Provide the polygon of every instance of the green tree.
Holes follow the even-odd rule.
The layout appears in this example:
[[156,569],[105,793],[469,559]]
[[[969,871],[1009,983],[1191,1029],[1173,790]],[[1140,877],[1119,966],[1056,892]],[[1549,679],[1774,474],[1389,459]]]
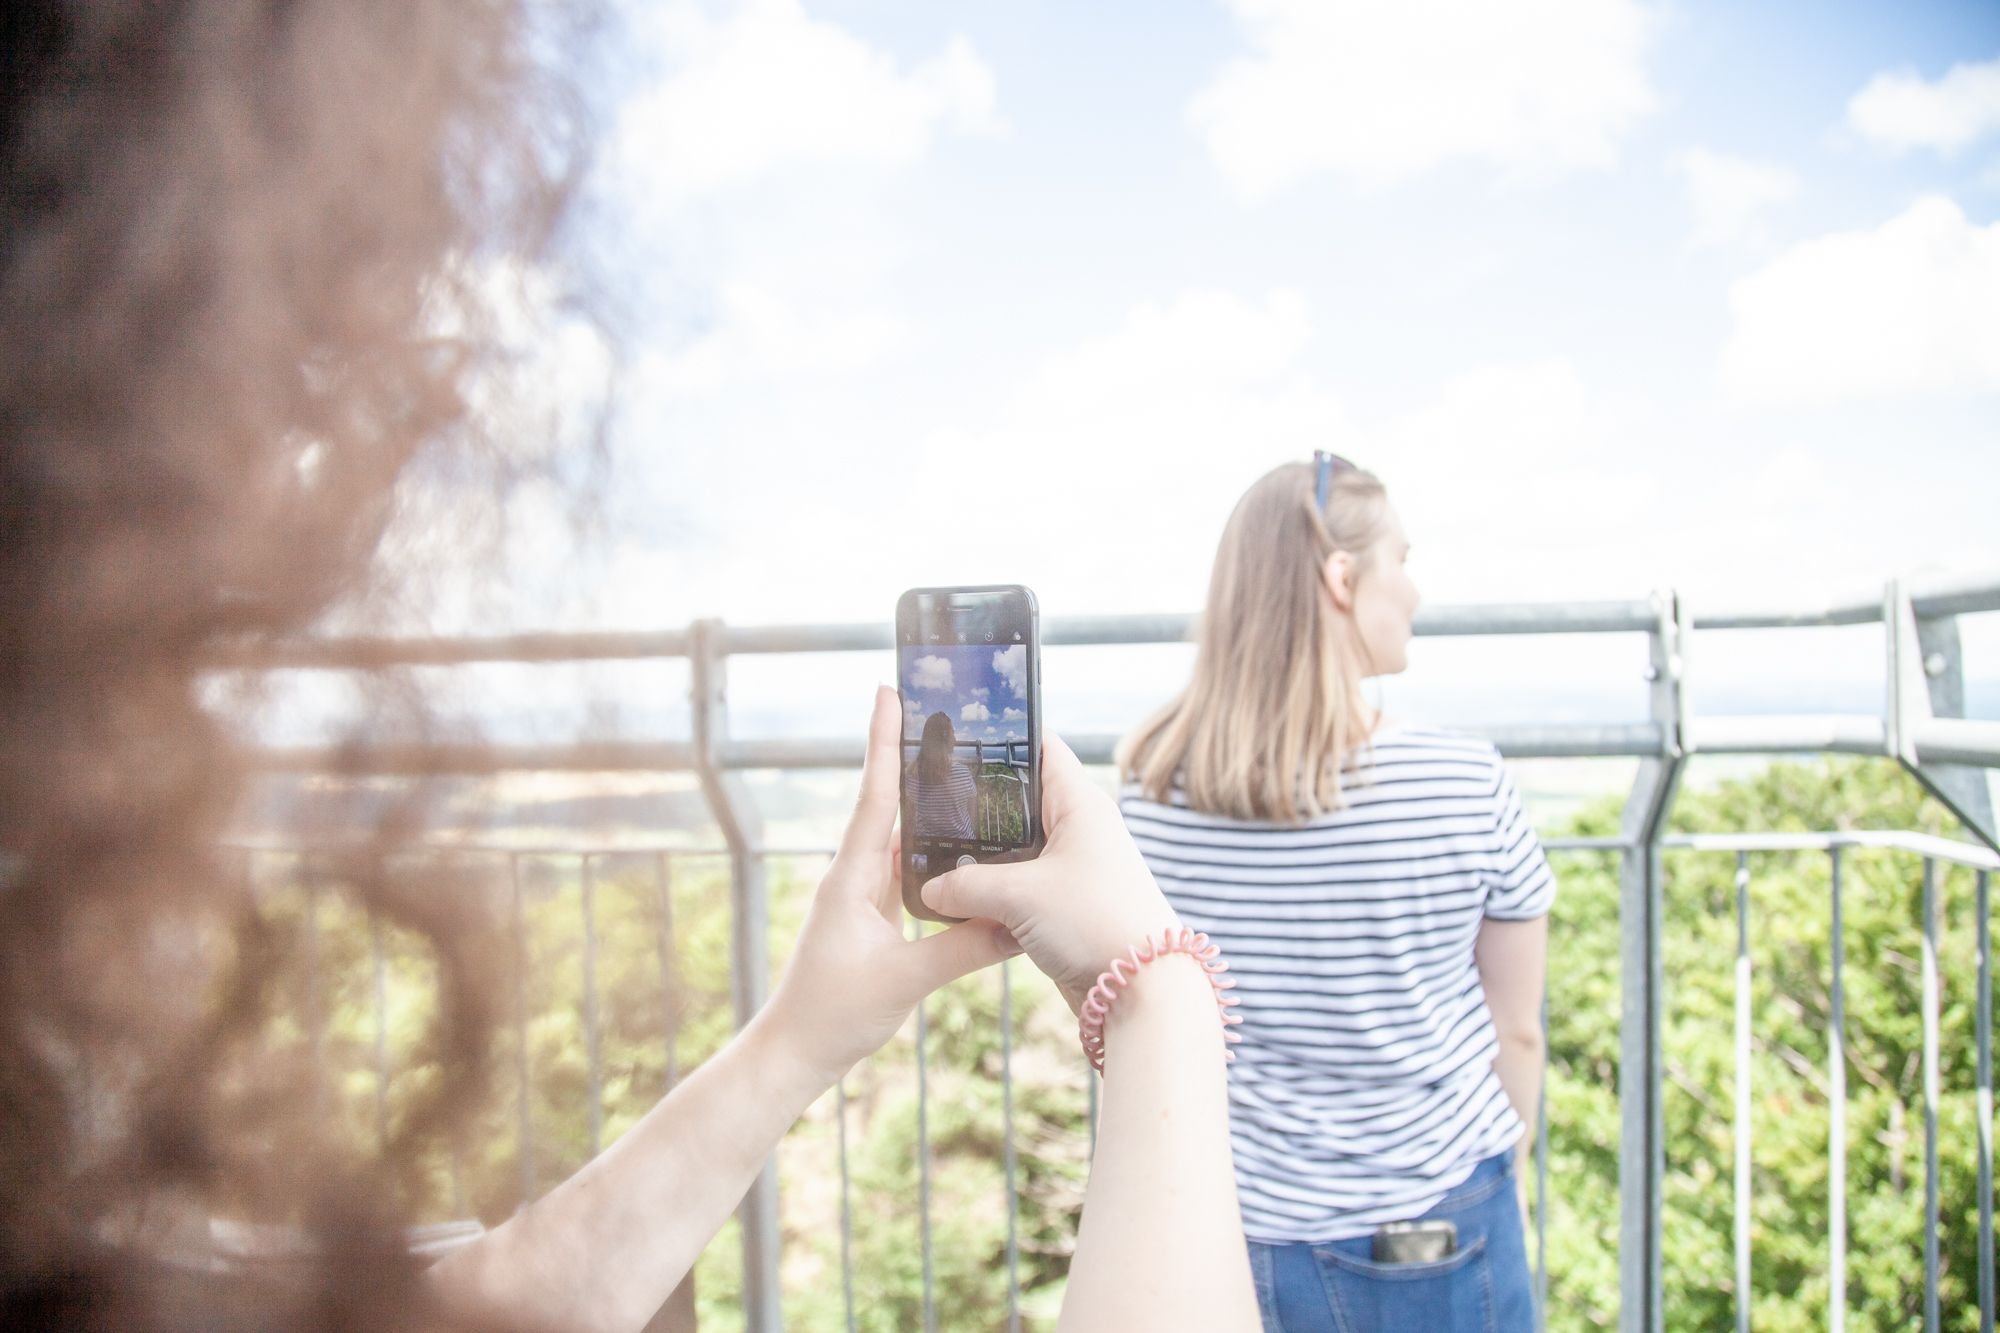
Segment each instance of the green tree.
[[[1753,1320],[1761,1330],[1826,1326],[1830,863],[1825,854],[1751,855]],[[1907,1329],[1921,1314],[1923,1175],[1921,862],[1907,854],[1853,850],[1844,855],[1850,1328]],[[1670,1327],[1706,1330],[1733,1324],[1735,855],[1676,851],[1666,857],[1664,1302]],[[845,1327],[844,1271],[851,1271],[858,1327],[891,1331],[920,1326],[923,1286],[915,1023],[845,1080],[850,1268],[843,1270],[839,1093],[816,1103],[779,1148],[785,1313],[792,1328]],[[1561,891],[1551,925],[1548,1100],[1550,1328],[1589,1329],[1615,1325],[1618,1302],[1619,887],[1614,855],[1557,853]],[[729,1037],[730,892],[723,858],[604,854],[590,860],[602,1122],[606,1144]],[[523,1022],[494,1034],[492,1095],[454,1141],[429,1145],[418,1201],[427,1216],[503,1220],[520,1201],[518,1035],[525,1035],[535,1188],[545,1191],[590,1155],[590,1062],[585,1017],[582,863],[575,857],[520,857]],[[991,972],[949,986],[925,1005],[932,1288],[941,1329],[1004,1328],[1007,1296],[999,974]],[[1019,1271],[1026,1328],[1053,1325],[1088,1170],[1088,1082],[1068,1008],[1029,964],[1009,966]],[[1947,1329],[1976,1329],[1973,878],[1964,871],[1939,873],[1941,1303]],[[1672,826],[1678,832],[1795,831],[1872,827],[1955,834],[1951,820],[1892,764],[1854,760],[1787,763],[1682,796]],[[314,894],[326,1115],[360,1148],[375,1142],[375,973],[369,920],[328,880]],[[385,1113],[392,1130],[439,1077],[427,1036],[437,1006],[436,963],[420,938],[384,928]],[[740,1266],[733,1222],[707,1249],[696,1270],[702,1327],[740,1328]],[[770,883],[772,970],[780,968],[824,860],[774,860]],[[483,895],[492,932],[511,959],[513,884],[505,857],[469,858],[440,890]],[[274,922],[304,935],[301,865],[267,856],[260,872]],[[294,1057],[311,1045],[310,981],[297,954],[283,983],[296,1001],[269,1034]],[[1590,806],[1549,836],[1615,834],[1618,802]]]

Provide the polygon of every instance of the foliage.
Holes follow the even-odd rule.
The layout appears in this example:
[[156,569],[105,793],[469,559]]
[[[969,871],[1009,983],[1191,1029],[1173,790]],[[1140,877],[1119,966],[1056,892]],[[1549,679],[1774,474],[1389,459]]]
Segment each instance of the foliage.
[[[1827,1327],[1831,860],[1825,853],[1761,853],[1748,856],[1748,960],[1751,971],[1752,1322],[1758,1329],[1801,1330]],[[1850,849],[1841,855],[1847,1088],[1848,1326],[1905,1329],[1923,1319],[1922,863],[1908,854]],[[1666,1170],[1662,1252],[1668,1326],[1707,1329],[1734,1324],[1734,1046],[1737,913],[1735,853],[1670,852],[1663,913]],[[1549,1327],[1605,1327],[1616,1323],[1619,994],[1618,866],[1614,855],[1581,852],[1557,860],[1563,889],[1551,933],[1548,1096],[1550,1129]],[[1937,881],[1940,1020],[1941,1305],[1946,1329],[1977,1328],[1974,883],[1970,872],[1941,869]],[[1682,796],[1674,816],[1675,832],[1807,831],[1870,827],[1952,834],[1951,820],[1893,765],[1847,760],[1773,765],[1757,776]],[[1582,813],[1569,833],[1615,834],[1619,808],[1610,801]]]
[[1019,844],[1025,840],[1027,817],[1025,802],[1026,786],[1019,771],[1005,762],[987,762],[978,778],[978,812],[977,825],[982,839]]
[[[798,1330],[845,1328],[840,1120],[844,1093],[848,1259],[858,1329],[921,1328],[925,1276],[918,1138],[928,1138],[931,1288],[941,1329],[1004,1329],[1008,1302],[1003,1096],[1012,1097],[1023,1327],[1053,1327],[1089,1160],[1088,1088],[1068,1009],[1030,965],[1006,968],[1012,1016],[1012,1085],[1001,1082],[1001,976],[990,972],[951,986],[928,1002],[921,1103],[914,1025],[809,1111],[779,1150],[785,1318]],[[1760,1330],[1826,1326],[1830,861],[1824,854],[1760,853],[1748,857],[1752,1019],[1753,1321]],[[1850,1327],[1905,1328],[1921,1318],[1923,1175],[1921,866],[1905,853],[1844,853]],[[1678,1329],[1733,1324],[1735,854],[1669,853],[1665,908],[1666,1205],[1663,1220],[1667,1323]],[[1615,853],[1556,853],[1562,889],[1552,924],[1549,1012],[1549,1327],[1586,1330],[1615,1324],[1618,1301],[1619,882]],[[589,861],[603,1142],[609,1142],[730,1034],[730,927],[726,861],[615,854]],[[496,1037],[494,1094],[454,1149],[440,1144],[430,1174],[432,1215],[504,1220],[523,1193],[518,1062],[525,1051],[534,1189],[547,1190],[591,1155],[590,1060],[584,981],[584,873],[578,858],[520,857],[521,1022]],[[1945,1328],[1976,1328],[1973,880],[1963,871],[1939,874],[1941,1255]],[[1891,765],[1854,761],[1785,764],[1681,798],[1674,825],[1682,833],[1871,827],[1953,833],[1949,820]],[[332,893],[318,893],[316,915],[329,1110],[363,1143],[376,1133],[375,1006],[369,923]],[[430,1077],[421,1040],[436,986],[413,943],[384,932],[384,1038],[391,1076],[382,1090],[389,1122]],[[740,1266],[733,1223],[702,1256],[696,1286],[703,1329],[740,1328]],[[771,957],[780,966],[822,862],[775,861],[770,882]],[[498,857],[485,880],[496,930],[512,932],[513,876]],[[1616,833],[1616,801],[1591,806],[1551,835]],[[311,1040],[303,1019],[283,1039]],[[273,863],[266,879],[297,883]]]

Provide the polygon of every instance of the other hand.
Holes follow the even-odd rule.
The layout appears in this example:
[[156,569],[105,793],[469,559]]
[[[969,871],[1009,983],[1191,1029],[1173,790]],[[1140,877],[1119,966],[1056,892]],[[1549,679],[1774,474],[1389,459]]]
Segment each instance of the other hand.
[[859,798],[838,851],[816,893],[786,969],[758,1024],[829,1085],[898,1031],[918,1001],[942,985],[1020,951],[1009,932],[992,920],[969,920],[915,940],[906,938],[896,831],[899,797],[901,712],[894,691],[884,687],[877,692]]
[[1122,955],[1149,935],[1154,939],[1178,921],[1137,851],[1111,798],[1091,781],[1085,768],[1065,743],[1051,733],[1045,741],[1042,758],[1043,814],[1047,840],[1042,856],[1030,861],[956,868],[929,881],[921,892],[927,905],[947,916],[989,918],[1003,924],[1042,971],[1055,980],[1074,1011],[1113,957]]

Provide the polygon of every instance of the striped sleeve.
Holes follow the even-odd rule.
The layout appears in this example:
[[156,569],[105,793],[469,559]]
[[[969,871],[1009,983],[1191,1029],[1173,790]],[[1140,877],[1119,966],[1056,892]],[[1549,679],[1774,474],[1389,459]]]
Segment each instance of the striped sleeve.
[[1484,916],[1499,920],[1528,920],[1548,914],[1554,904],[1556,883],[1539,840],[1527,818],[1516,784],[1496,755],[1497,782],[1494,797],[1494,821],[1490,840]]

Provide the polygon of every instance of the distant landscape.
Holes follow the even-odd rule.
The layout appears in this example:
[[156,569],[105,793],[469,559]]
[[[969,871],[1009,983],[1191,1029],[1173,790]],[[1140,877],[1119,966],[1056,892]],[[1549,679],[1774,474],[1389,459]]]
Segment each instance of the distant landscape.
[[[689,774],[534,774],[432,779],[423,786],[422,806],[429,835],[443,841],[507,846],[720,847],[720,841],[696,783]],[[368,812],[405,796],[399,783],[374,793],[320,778],[273,774],[256,782],[235,834],[241,840],[275,844],[295,841],[301,830],[320,830],[326,835],[372,822]],[[765,843],[773,848],[801,849],[833,847],[853,799],[855,773],[836,770],[754,772],[745,776],[764,820]],[[1555,758],[1517,760],[1512,766],[1533,820],[1544,828],[1567,822],[1593,801],[1628,788],[1636,765],[1632,759]],[[1753,777],[1780,756],[1697,756],[1683,780],[1691,792]],[[1107,788],[1116,782],[1111,769],[1096,770]]]

